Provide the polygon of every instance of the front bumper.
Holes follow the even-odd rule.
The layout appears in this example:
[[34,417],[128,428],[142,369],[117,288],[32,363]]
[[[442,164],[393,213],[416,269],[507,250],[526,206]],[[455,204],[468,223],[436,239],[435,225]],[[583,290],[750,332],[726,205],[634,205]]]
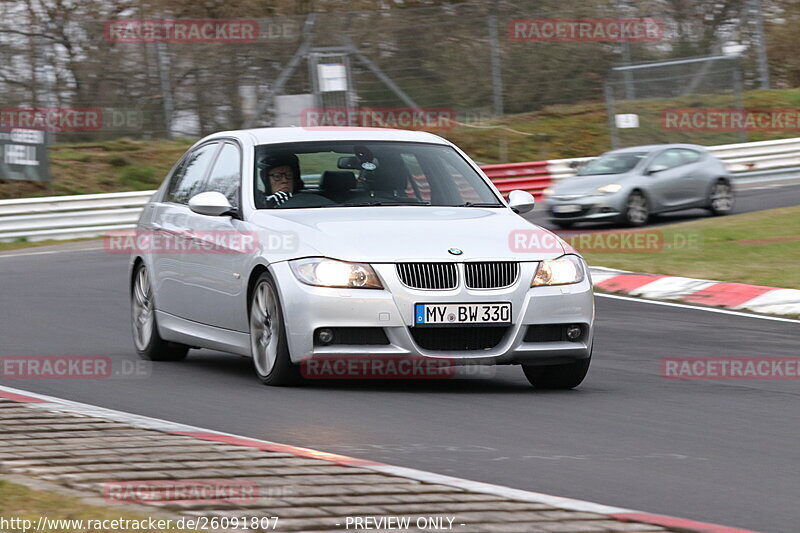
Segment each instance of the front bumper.
[[[384,290],[358,289],[339,289],[309,286],[298,281],[292,273],[287,262],[271,264],[274,277],[278,283],[285,320],[288,345],[292,361],[298,363],[306,358],[318,356],[411,356],[431,358],[447,358],[457,364],[555,364],[590,357],[593,335],[594,303],[589,275],[580,283],[571,285],[529,288],[537,266],[536,262],[520,262],[520,276],[513,286],[503,289],[477,290],[461,287],[451,290],[420,290],[408,288],[400,283],[393,264],[372,264],[384,286]],[[512,302],[512,322],[503,333],[498,343],[491,348],[475,350],[431,350],[423,348],[414,339],[412,329],[415,303],[483,303],[488,302]],[[354,327],[382,328],[389,344],[361,345],[332,344],[325,346],[315,345],[313,335],[316,328],[349,328]],[[577,341],[557,340],[525,341],[528,326],[547,324],[580,324],[585,331]]]
[[[567,221],[571,222],[592,221],[606,221],[620,216],[624,209],[626,197],[622,192],[612,194],[584,196],[576,198],[571,198],[567,195],[563,199],[557,196],[550,196],[544,200],[550,221]],[[563,211],[568,206],[577,206],[576,211]]]

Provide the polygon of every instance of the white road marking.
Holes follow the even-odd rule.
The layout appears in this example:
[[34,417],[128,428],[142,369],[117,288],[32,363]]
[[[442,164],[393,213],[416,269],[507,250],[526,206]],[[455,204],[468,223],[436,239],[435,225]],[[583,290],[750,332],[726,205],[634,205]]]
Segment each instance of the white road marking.
[[656,305],[689,309],[700,311],[718,313],[744,317],[748,318],[759,319],[800,324],[800,320],[787,318],[755,314],[710,307],[706,307],[670,302],[651,300],[633,297],[595,292],[595,296]]
[[590,271],[594,273],[594,271],[601,271],[617,273],[629,273],[632,271],[628,271],[599,266],[593,266],[589,266]]
[[94,251],[103,250],[105,247],[92,247],[89,248],[57,250],[45,251],[33,252],[11,253],[0,253],[0,259],[4,258],[43,255],[55,254],[73,252],[77,252]]
[[469,491],[495,495],[514,500],[535,503],[544,503],[559,508],[577,511],[598,513],[607,515],[623,513],[635,513],[636,511],[597,503],[552,495],[486,483],[473,481],[399,466],[378,464],[379,465],[366,465],[359,467],[392,475],[414,479],[419,481],[456,487]]

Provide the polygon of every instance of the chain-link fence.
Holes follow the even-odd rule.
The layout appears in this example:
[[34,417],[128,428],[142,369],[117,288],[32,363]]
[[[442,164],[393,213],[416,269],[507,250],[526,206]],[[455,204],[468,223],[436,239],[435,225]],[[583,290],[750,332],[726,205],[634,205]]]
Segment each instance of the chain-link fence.
[[620,147],[638,145],[644,141],[650,143],[684,142],[711,145],[747,141],[746,126],[741,122],[726,121],[744,108],[741,58],[736,55],[684,59],[614,67],[606,85],[606,99],[613,147]]
[[[681,21],[665,2],[591,3],[570,0],[521,3],[503,0],[484,2],[473,0],[421,7],[326,12],[266,18],[240,16],[247,11],[234,11],[238,18],[215,22],[229,25],[222,33],[175,36],[163,33],[169,2],[161,8],[138,9],[126,3],[89,0],[70,6],[43,0],[0,3],[2,19],[0,23],[0,90],[3,108],[36,107],[100,110],[100,125],[76,125],[58,130],[57,140],[89,140],[127,136],[141,138],[196,137],[209,132],[252,125],[272,125],[290,120],[283,111],[309,102],[322,106],[451,108],[460,122],[538,110],[553,104],[603,101],[603,86],[613,66],[674,55],[678,46],[704,50],[716,46],[703,31],[678,31]],[[658,37],[622,39],[578,33],[562,38],[563,25],[570,21],[622,21],[646,18],[659,25]],[[338,95],[320,89],[315,65],[331,61],[346,66],[349,86]],[[698,93],[713,73],[696,74],[681,69],[661,76],[661,86],[686,86],[684,93]],[[618,108],[624,107],[618,92],[633,89],[644,97],[657,85],[633,75],[633,83],[610,82]],[[709,83],[733,83],[726,70]],[[310,100],[291,101],[284,96],[309,95]]]

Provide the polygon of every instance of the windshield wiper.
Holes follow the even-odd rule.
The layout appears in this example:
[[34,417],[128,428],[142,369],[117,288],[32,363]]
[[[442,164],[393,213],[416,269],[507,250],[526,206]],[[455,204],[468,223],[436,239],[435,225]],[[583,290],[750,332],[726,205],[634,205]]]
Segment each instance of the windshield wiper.
[[478,202],[467,202],[451,206],[454,207],[503,207],[503,205],[498,203],[492,203],[486,202],[482,203]]
[[380,201],[378,202],[349,202],[328,206],[325,207],[349,207],[372,206],[390,206],[395,205],[410,206],[427,205],[431,205],[430,202],[420,201],[413,202],[403,201],[398,202],[386,201]]

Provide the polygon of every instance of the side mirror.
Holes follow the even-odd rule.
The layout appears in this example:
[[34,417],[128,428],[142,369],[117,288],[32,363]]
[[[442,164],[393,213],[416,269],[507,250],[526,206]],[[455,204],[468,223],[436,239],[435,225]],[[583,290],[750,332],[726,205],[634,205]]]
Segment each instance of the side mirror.
[[649,168],[646,172],[647,175],[651,175],[668,169],[665,165],[654,165]]
[[213,216],[219,216],[231,213],[234,209],[226,197],[221,192],[210,191],[197,194],[190,199],[188,203],[189,208],[194,212],[202,215]]
[[529,192],[520,190],[512,190],[508,196],[508,203],[512,210],[519,214],[526,213],[532,210],[535,204],[535,199]]

